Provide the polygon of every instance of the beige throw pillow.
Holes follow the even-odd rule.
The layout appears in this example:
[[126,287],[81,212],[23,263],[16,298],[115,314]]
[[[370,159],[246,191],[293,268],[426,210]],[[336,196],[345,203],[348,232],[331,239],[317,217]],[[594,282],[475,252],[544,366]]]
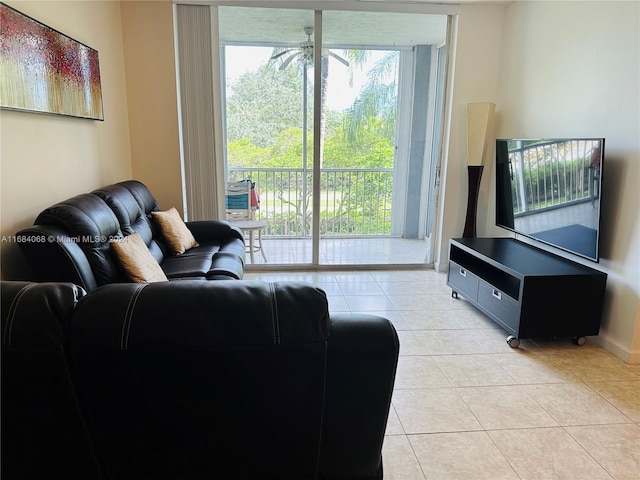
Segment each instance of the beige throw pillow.
[[165,211],[157,211],[151,212],[152,216],[158,225],[168,246],[174,255],[178,255],[182,254],[188,249],[199,246],[197,242],[176,209],[174,207]]
[[138,283],[148,283],[164,281],[168,280],[165,274],[156,260],[152,255],[141,236],[136,232],[125,237],[118,239],[111,239],[110,244],[111,248],[117,260],[131,281]]

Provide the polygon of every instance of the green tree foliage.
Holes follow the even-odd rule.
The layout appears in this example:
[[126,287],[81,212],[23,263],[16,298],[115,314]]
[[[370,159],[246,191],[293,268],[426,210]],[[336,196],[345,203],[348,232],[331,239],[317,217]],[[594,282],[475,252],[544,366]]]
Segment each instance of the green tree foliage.
[[[380,59],[368,73],[368,79],[358,97],[348,111],[344,118],[344,134],[353,146],[365,140],[367,130],[374,128],[377,134],[385,137],[392,141],[395,135],[395,128],[397,105],[397,85],[396,81],[399,63],[399,51],[390,51]],[[366,60],[366,55],[357,61],[353,61],[351,65],[355,65]],[[361,58],[355,54],[363,51],[354,50],[350,58]],[[372,125],[371,119],[378,119],[376,123]]]
[[[227,101],[227,127],[228,161],[231,166],[258,167],[302,168],[302,94],[303,87],[301,67],[280,70],[273,65],[267,64],[254,71],[245,73],[231,86]],[[383,81],[397,65],[397,52],[392,52],[376,65],[369,82],[352,107],[345,112],[327,111],[324,126],[323,168],[391,168],[393,164],[394,149],[393,144],[395,125],[395,83],[385,85]],[[312,125],[312,105],[308,111],[307,156],[311,159],[313,146]],[[357,63],[357,51],[353,51],[349,57],[352,62]],[[313,99],[311,81],[309,87],[309,98]]]
[[[324,172],[320,191],[332,192],[321,206],[320,234],[369,234],[390,233],[390,194],[392,186],[392,175],[386,172],[355,171],[361,169],[393,168],[394,157],[395,109],[395,84],[386,86],[381,81],[393,61],[378,65],[371,80],[353,107],[345,112],[323,111],[322,123],[323,147],[322,169],[349,169],[349,172]],[[303,66],[281,70],[271,63],[251,72],[245,73],[231,86],[227,101],[227,146],[228,162],[231,167],[293,169],[302,169],[304,156],[303,141]],[[262,196],[274,202],[269,219],[269,231],[280,234],[307,235],[311,228],[311,214],[310,210],[312,187],[311,174],[298,171],[279,175],[265,175],[260,186]],[[307,167],[311,168],[313,145],[313,85],[309,82],[309,107],[306,137]],[[349,56],[353,62],[357,62],[356,56]]]
[[229,164],[235,167],[254,167],[261,166],[270,159],[271,153],[271,149],[267,147],[262,147],[254,144],[250,138],[241,138],[227,143],[227,159]]
[[227,135],[228,141],[233,142],[240,139],[249,139],[256,145],[262,147],[273,145],[277,140],[279,132],[289,128],[302,126],[302,80],[295,69],[278,70],[265,65],[257,70],[243,74],[234,84],[230,85],[230,93],[227,97]]
[[381,120],[375,117],[371,117],[365,126],[360,129],[359,139],[357,143],[351,143],[344,133],[344,126],[340,126],[325,142],[324,168],[393,168],[394,147],[390,139],[380,134],[381,130],[380,126]]

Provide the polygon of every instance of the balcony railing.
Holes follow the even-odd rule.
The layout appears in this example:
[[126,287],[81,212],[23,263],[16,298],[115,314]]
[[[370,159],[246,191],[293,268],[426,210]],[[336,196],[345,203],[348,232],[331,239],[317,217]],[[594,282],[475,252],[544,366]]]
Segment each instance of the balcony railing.
[[593,156],[598,144],[598,140],[563,140],[527,145],[519,142],[509,147],[509,155],[515,216],[519,216],[592,200],[598,194],[599,180],[599,162],[595,162]]
[[[321,169],[320,184],[320,236],[389,236],[391,231],[391,211],[393,176],[393,169]],[[313,185],[311,172],[293,168],[243,168],[229,167],[229,181],[251,179],[259,190],[260,206],[256,213],[256,218],[266,221],[268,226],[266,236],[304,237],[311,235],[312,221],[312,193]]]

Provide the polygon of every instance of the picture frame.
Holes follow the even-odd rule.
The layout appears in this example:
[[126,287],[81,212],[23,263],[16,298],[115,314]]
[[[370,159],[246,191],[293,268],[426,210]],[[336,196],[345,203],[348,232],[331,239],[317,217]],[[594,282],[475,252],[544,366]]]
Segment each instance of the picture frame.
[[96,120],[104,120],[98,51],[32,18],[5,4],[0,1],[0,108],[4,109],[39,113],[63,115]]

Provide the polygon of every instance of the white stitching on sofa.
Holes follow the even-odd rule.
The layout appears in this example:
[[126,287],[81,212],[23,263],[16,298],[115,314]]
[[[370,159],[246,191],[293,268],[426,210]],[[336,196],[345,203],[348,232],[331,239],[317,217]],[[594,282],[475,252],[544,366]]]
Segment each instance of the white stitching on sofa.
[[272,315],[273,334],[274,338],[274,344],[280,344],[280,333],[278,313],[277,304],[277,298],[274,283],[270,282],[271,299]]
[[4,342],[5,346],[11,346],[11,334],[14,321],[16,314],[18,303],[26,292],[36,284],[30,284],[24,286],[16,295],[12,301],[10,306],[8,315],[7,326],[4,333]]
[[141,292],[148,284],[140,284],[136,289],[133,294],[127,306],[127,311],[126,309],[121,338],[121,350],[125,351],[128,347],[129,336],[133,313],[138,298]]
[[323,375],[322,403],[320,422],[320,426],[318,442],[317,460],[316,467],[315,475],[317,476],[319,472],[320,468],[321,455],[322,451],[323,433],[325,413],[326,401],[327,373],[328,351],[328,343],[326,339],[324,342],[324,352]]

